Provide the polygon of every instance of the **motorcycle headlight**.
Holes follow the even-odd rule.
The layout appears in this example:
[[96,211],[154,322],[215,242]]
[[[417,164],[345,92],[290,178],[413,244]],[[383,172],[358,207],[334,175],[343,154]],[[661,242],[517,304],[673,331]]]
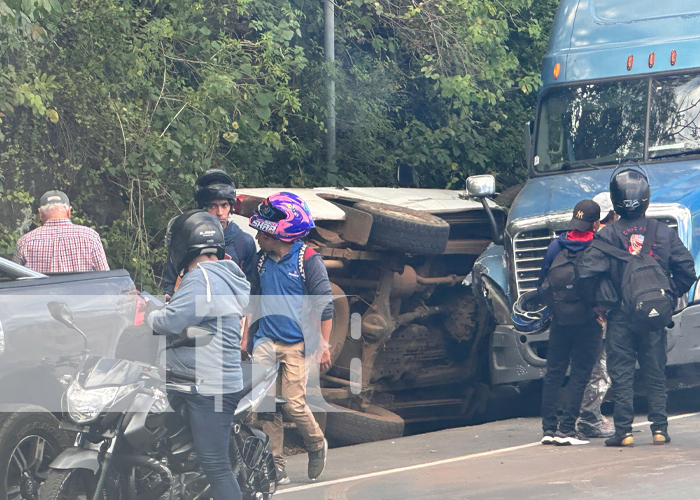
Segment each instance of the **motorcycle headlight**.
[[119,391],[119,387],[110,387],[87,390],[83,388],[75,381],[68,389],[66,393],[66,400],[69,417],[75,422],[79,424],[87,424],[95,421],[103,410],[112,404]]

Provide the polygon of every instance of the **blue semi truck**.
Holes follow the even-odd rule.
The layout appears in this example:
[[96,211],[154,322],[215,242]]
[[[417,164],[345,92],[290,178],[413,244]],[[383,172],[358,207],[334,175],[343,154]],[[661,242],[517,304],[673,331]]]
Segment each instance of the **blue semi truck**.
[[[526,149],[530,177],[510,208],[507,223],[490,247],[478,258],[468,279],[479,304],[488,309],[496,324],[489,351],[492,385],[520,383],[539,379],[545,374],[548,331],[526,337],[514,330],[510,317],[512,305],[522,293],[535,289],[547,245],[565,229],[575,203],[607,191],[612,171],[627,159],[640,162],[649,175],[653,195],[647,215],[663,221],[677,230],[680,238],[695,257],[696,269],[700,263],[700,3],[696,0],[674,0],[666,3],[653,0],[562,0],[556,15],[542,72],[543,86],[539,95],[536,120],[526,126]],[[668,330],[668,374],[670,386],[698,385],[694,364],[700,363],[700,289],[696,286],[678,303],[673,327]],[[493,195],[493,179],[486,175],[468,179],[468,193],[475,198]]]

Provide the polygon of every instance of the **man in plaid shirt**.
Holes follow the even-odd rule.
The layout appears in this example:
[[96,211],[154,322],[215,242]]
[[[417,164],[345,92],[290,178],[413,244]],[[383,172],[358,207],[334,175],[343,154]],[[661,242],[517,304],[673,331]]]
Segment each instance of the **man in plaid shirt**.
[[67,195],[60,191],[50,191],[41,196],[39,214],[43,225],[21,237],[17,244],[13,259],[17,263],[41,273],[58,273],[100,271],[109,270],[105,254],[99,234],[90,228],[73,224],[70,220],[71,209]]

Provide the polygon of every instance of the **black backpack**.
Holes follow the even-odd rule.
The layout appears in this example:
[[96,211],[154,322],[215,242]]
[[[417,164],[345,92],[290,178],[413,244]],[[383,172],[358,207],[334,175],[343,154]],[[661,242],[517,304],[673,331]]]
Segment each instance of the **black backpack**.
[[557,323],[561,325],[577,325],[585,323],[593,318],[593,308],[591,302],[582,300],[578,293],[576,285],[577,279],[576,262],[583,251],[573,252],[567,249],[562,249],[555,258],[541,287],[545,299]]
[[672,289],[667,275],[659,264],[650,253],[656,235],[658,224],[655,219],[649,219],[643,245],[638,255],[633,255],[626,251],[599,240],[594,240],[592,245],[603,252],[626,263],[621,285],[622,311],[629,315],[634,324],[638,327],[649,331],[662,329],[671,323],[673,314],[674,304]]

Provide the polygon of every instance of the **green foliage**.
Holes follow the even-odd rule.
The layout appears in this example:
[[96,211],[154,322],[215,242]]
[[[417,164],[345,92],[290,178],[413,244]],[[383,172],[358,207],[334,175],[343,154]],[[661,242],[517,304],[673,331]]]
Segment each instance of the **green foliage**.
[[[0,0],[0,205],[6,215],[0,227],[0,253],[16,239],[16,227],[26,228],[28,207],[48,188],[64,189],[87,222],[102,232],[111,265],[131,270],[141,286],[155,288],[164,258],[163,239],[166,220],[191,205],[192,186],[198,174],[210,167],[226,168],[242,186],[391,185],[398,164],[415,166],[427,187],[460,187],[458,179],[472,173],[494,172],[505,186],[523,179],[522,126],[532,115],[533,95],[539,84],[539,67],[557,0],[339,0],[336,6],[336,64],[328,65],[323,52],[323,3],[298,0],[139,0]],[[327,79],[336,80],[337,150],[334,169],[325,164]]]

